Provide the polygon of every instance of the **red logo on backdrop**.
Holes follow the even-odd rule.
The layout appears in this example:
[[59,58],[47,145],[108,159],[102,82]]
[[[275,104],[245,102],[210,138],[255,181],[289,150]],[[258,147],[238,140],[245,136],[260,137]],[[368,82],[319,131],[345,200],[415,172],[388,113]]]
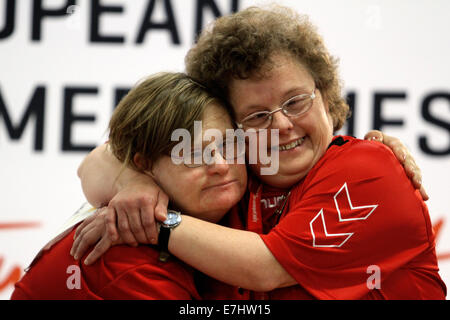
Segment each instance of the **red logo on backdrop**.
[[[6,276],[4,279],[0,279],[0,293],[11,285],[14,285],[20,278],[22,274],[23,267],[16,265],[6,272]],[[35,228],[40,226],[40,223],[36,222],[14,222],[12,223],[0,223],[0,230],[12,230],[28,228]],[[0,255],[0,271],[3,267],[4,258]]]
[[[437,222],[433,224],[433,229],[435,233],[436,238],[436,242],[437,244],[439,239],[438,239],[443,227],[445,220],[444,218],[439,218]],[[437,253],[437,259],[443,261],[441,260],[449,259],[450,257],[450,252],[446,252],[442,253]]]

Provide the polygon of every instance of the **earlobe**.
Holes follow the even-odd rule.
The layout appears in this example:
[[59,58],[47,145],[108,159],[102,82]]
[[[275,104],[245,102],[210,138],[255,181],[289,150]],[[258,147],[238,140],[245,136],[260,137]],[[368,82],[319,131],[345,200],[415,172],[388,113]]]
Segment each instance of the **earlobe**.
[[141,153],[136,153],[133,158],[133,161],[137,168],[142,171],[146,172],[150,167],[150,161],[145,158]]

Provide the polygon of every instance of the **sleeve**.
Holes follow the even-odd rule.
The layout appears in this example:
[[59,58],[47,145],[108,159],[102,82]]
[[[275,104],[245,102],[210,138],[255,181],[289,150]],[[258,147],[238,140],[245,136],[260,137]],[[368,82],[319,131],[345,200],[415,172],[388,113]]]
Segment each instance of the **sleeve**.
[[99,296],[105,299],[112,300],[183,300],[200,299],[194,285],[192,276],[189,272],[172,267],[168,265],[166,270],[154,266],[150,264],[143,264],[125,272],[112,281],[99,292]]
[[261,236],[266,245],[279,262],[299,284],[316,297],[320,299],[359,299],[370,291],[368,283],[373,270],[379,270],[381,282],[412,259],[431,246],[432,240],[431,227],[426,206],[404,172],[403,168],[398,162],[392,152],[382,145],[360,141],[349,146],[343,151],[325,155],[318,168],[315,167],[305,179],[301,192],[293,192],[288,213],[269,234]]

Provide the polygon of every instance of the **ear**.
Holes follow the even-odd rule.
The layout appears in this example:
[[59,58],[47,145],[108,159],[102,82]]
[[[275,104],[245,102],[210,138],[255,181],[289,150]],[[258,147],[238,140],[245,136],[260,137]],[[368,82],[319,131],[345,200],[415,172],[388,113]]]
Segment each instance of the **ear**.
[[150,161],[144,157],[141,153],[136,153],[133,158],[133,161],[137,168],[142,171],[145,172],[150,168]]
[[320,92],[320,96],[322,100],[326,113],[329,123],[332,129],[333,132],[334,130],[334,121],[333,117],[332,117],[330,112],[328,100],[326,96],[322,94],[321,90]]

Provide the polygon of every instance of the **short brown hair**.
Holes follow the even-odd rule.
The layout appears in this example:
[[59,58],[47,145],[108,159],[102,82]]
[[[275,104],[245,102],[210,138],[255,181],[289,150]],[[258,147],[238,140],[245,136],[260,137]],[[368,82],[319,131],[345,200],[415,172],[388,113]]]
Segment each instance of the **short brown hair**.
[[202,119],[205,107],[212,103],[223,105],[223,103],[206,91],[204,87],[193,80],[184,73],[159,73],[149,77],[137,85],[122,99],[113,113],[109,125],[109,144],[113,153],[123,164],[137,170],[146,170],[147,168],[138,168],[133,160],[135,153],[141,153],[150,165],[162,155],[168,155],[178,142],[170,140],[173,131],[179,128],[187,129],[193,137],[194,121]]
[[309,71],[322,95],[327,99],[335,131],[342,127],[349,113],[349,107],[341,93],[341,82],[338,76],[338,61],[329,54],[322,39],[310,22],[307,16],[301,15],[288,8],[277,5],[273,5],[267,8],[251,7],[231,15],[222,17],[218,19],[201,33],[196,44],[188,53],[185,60],[187,73],[201,82],[218,90],[225,98],[229,99],[229,87],[231,79],[247,79],[258,74],[264,68],[271,65],[271,57],[277,53],[287,53],[294,57]]

